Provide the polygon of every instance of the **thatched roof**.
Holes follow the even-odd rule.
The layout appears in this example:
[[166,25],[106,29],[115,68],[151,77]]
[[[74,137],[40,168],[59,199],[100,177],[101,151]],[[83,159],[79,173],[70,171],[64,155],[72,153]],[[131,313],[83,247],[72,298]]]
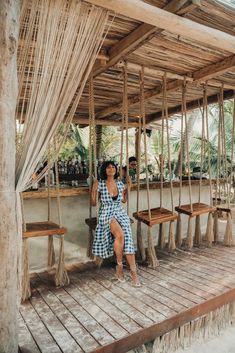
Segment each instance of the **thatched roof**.
[[[145,75],[146,109],[147,121],[152,122],[161,117],[161,88],[163,72],[167,71],[168,93],[168,102],[170,114],[179,112],[181,103],[181,89],[184,76],[188,77],[187,90],[187,107],[191,109],[197,107],[203,94],[203,82],[207,81],[209,102],[216,102],[222,83],[224,87],[224,98],[232,98],[235,87],[235,54],[228,50],[223,49],[191,39],[157,27],[117,14],[110,14],[110,27],[101,49],[101,54],[94,68],[94,86],[96,118],[106,121],[108,120],[117,122],[121,120],[121,107],[123,87],[122,74],[122,67],[118,67],[117,63],[121,60],[125,60],[129,64],[128,72],[129,116],[130,122],[137,122],[139,113],[139,88],[138,65],[142,65],[146,68]],[[212,0],[169,0],[146,0],[145,2],[151,5],[174,13],[180,16],[233,36],[235,32],[235,8],[225,5],[218,1]],[[75,121],[81,122],[88,118],[88,84],[87,84],[76,112]]]

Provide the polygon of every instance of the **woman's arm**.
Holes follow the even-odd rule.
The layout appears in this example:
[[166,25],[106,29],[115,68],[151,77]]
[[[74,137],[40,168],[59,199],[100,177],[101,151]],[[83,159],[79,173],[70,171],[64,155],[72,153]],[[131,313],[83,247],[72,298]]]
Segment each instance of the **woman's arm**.
[[125,187],[123,191],[123,195],[122,202],[125,203],[127,202],[128,194],[128,189],[131,190],[132,183],[130,175],[128,178],[127,185],[126,183]]
[[92,206],[96,206],[97,202],[97,195],[98,185],[98,181],[96,180],[93,184],[91,194],[91,202]]

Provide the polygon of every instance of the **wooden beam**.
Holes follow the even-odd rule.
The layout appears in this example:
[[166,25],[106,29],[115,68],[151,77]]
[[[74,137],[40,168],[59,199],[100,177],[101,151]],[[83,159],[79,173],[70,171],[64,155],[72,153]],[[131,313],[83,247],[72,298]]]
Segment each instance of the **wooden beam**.
[[[104,117],[114,113],[121,110],[122,108],[122,101],[119,103],[111,107],[108,107],[97,113],[96,116],[98,119],[102,119]],[[160,84],[159,86],[149,90],[145,91],[144,95],[144,99],[147,100],[153,97],[157,97],[161,95],[162,93],[162,89]],[[182,85],[182,81],[180,80],[176,80],[171,82],[167,83],[167,90],[168,92],[176,89],[181,87]],[[132,105],[136,104],[140,102],[140,98],[139,94],[128,99],[128,107]]]
[[[121,121],[119,121],[111,119],[105,119],[99,120],[97,116],[95,121],[96,125],[101,126],[115,126],[120,127],[121,125]],[[89,125],[89,119],[85,118],[76,117],[76,115],[73,119],[73,123],[78,124]],[[129,121],[128,126],[129,128],[138,127],[139,125],[139,123],[137,122],[133,122]]]
[[[109,60],[105,65],[97,64],[94,66],[93,73],[94,77],[104,72],[109,68],[115,65],[118,61],[131,52],[135,50],[138,46],[142,45],[145,41],[150,40],[155,34],[163,32],[155,27],[144,23],[141,25],[127,36],[120,41],[115,45],[108,51]],[[188,0],[171,0],[164,8],[165,10],[174,13],[178,11]]]
[[[199,107],[199,106],[203,106],[203,98],[199,98],[201,99],[198,99],[187,102],[186,106],[187,110],[188,111],[193,110]],[[162,113],[163,112],[159,111],[158,112],[146,116],[146,120],[149,124],[156,121],[161,120]],[[181,105],[177,105],[179,106],[172,107],[168,109],[168,116],[171,116],[176,114],[180,114],[182,109]],[[223,100],[234,98],[234,90],[228,90],[224,92]],[[219,95],[215,94],[207,97],[208,104],[213,104],[218,102],[218,96]]]
[[224,51],[225,50],[235,54],[235,36],[222,32],[216,29],[205,26],[188,19],[177,16],[157,7],[148,4],[139,0],[86,0],[90,3],[113,11],[119,14],[168,31],[175,34],[203,43],[205,45],[213,46]]
[[222,74],[230,69],[235,66],[235,55],[232,55],[216,63],[207,66],[194,72],[192,76],[195,81],[204,81],[214,77]]
[[[176,79],[184,81],[184,80],[192,82],[194,78],[190,77],[185,77],[185,76],[166,71],[158,69],[145,67],[144,71],[146,76],[150,76],[152,78],[156,77],[161,79],[164,75],[166,72],[169,79]],[[138,64],[136,64],[132,62],[127,61],[126,63],[127,71],[132,73],[139,74],[142,68],[142,66]],[[121,68],[125,66],[125,61],[121,60],[121,61],[117,63],[116,67]]]

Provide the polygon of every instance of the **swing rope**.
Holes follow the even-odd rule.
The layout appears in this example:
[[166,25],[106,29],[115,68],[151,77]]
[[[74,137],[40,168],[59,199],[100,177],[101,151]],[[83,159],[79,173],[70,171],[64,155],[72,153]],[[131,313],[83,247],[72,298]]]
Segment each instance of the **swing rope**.
[[[171,162],[170,139],[169,128],[168,112],[167,91],[167,80],[166,73],[164,74],[163,83],[163,92],[164,112],[164,117],[166,121],[167,144],[168,160],[168,167],[170,179],[170,186],[171,204],[171,209],[173,214],[174,210],[173,189]],[[175,243],[174,228],[174,221],[170,221],[169,229],[168,244],[168,250],[170,251],[174,251],[176,247]]]
[[[147,193],[148,213],[149,221],[151,221],[151,216],[150,199],[149,180],[148,171],[147,150],[146,126],[145,108],[144,91],[144,69],[143,66],[140,72],[140,115],[142,119],[143,126],[144,140],[144,155],[146,174],[146,183]],[[147,230],[148,240],[148,259],[150,267],[156,268],[159,264],[156,254],[152,235],[151,228],[152,227],[148,226],[148,232]]]
[[[208,111],[207,90],[207,85],[204,85],[203,92],[203,110],[205,115],[206,131],[207,148],[208,168],[209,178],[210,198],[210,206],[213,206],[212,188],[211,169],[210,148],[209,124]],[[213,217],[212,212],[209,212],[208,217],[207,225],[206,234],[205,238],[208,246],[211,247],[214,239],[213,228]]]
[[[130,211],[129,212],[130,204],[130,197],[129,176],[129,151],[128,130],[128,83],[127,70],[127,66],[126,62],[125,62],[123,70],[123,111],[122,124],[123,122],[122,131],[122,142],[124,139],[124,135],[123,137],[124,131],[124,125],[125,127],[125,133],[126,153],[126,176],[127,196],[127,213],[129,217]],[[122,145],[121,148],[123,148]]]
[[[141,154],[141,118],[140,116],[139,120],[137,136],[137,203],[136,207],[137,211],[137,214],[139,214],[140,196],[140,174]],[[141,226],[141,221],[139,220],[137,220],[137,248],[140,254],[142,261],[145,261],[146,259],[146,253],[142,235]]]
[[[227,158],[226,137],[225,123],[224,106],[223,98],[224,94],[224,89],[223,85],[222,85],[220,93],[221,101],[221,130],[222,142],[223,152],[222,156],[223,162],[223,174],[225,174],[225,180],[223,180],[225,196],[226,196],[226,203],[228,210],[226,213],[227,219],[226,227],[224,237],[224,245],[227,246],[231,246],[233,241],[232,236],[232,220],[230,206],[230,188],[229,186],[230,178],[228,178],[228,171]],[[233,150],[233,141],[232,143],[232,152]],[[234,133],[232,130],[232,135],[233,137]],[[234,121],[233,123],[233,130],[234,128]]]
[[[186,80],[184,80],[183,88],[183,92],[182,96],[183,100],[183,113],[185,128],[185,140],[186,154],[186,158],[188,173],[189,196],[190,205],[190,209],[191,213],[193,211],[192,198],[192,190],[191,183],[190,166],[189,149],[188,130],[187,112],[186,99],[186,91],[187,87],[186,84]],[[188,225],[186,243],[187,246],[190,250],[193,246],[192,225],[192,217],[188,216]]]
[[217,204],[219,203],[220,205],[221,201],[221,199],[218,203],[218,197],[220,198],[221,197],[220,188],[221,166],[221,89],[218,95],[219,118],[218,123],[218,129],[217,144],[217,148],[218,152],[217,153],[218,157],[217,159],[216,178],[216,183],[215,198],[215,202],[214,204],[216,208],[216,210],[214,213],[214,226],[213,231],[214,229],[214,241],[217,242],[219,237],[218,230],[218,213]]
[[[92,72],[90,77],[89,84],[89,147],[90,145],[89,154],[89,193],[90,197],[89,208],[89,216],[90,222],[92,222],[92,202],[91,202],[93,181],[93,177],[94,175],[96,181],[97,179],[96,154],[96,130],[95,119],[94,96],[94,89],[93,74]],[[87,256],[93,259],[94,257],[92,253],[93,235],[93,231],[92,226],[90,223],[89,228],[89,233],[87,251]],[[98,205],[97,203],[96,210],[96,218],[98,218]],[[96,199],[98,204],[98,198],[96,194]]]
[[[181,141],[180,144],[180,167],[179,174],[180,178],[179,193],[179,207],[181,206],[182,198],[182,184],[183,164],[183,159],[184,139],[184,90],[182,86],[182,92],[181,111],[181,130],[180,137]],[[178,215],[176,229],[176,245],[177,247],[181,247],[182,243],[182,224],[181,215],[179,212]]]

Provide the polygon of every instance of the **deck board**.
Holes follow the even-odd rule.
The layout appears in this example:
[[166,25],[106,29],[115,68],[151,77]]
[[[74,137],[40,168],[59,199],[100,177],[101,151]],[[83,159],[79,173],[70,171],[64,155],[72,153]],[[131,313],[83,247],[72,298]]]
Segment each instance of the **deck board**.
[[99,269],[89,267],[87,271],[80,272],[76,266],[71,267],[70,274],[71,284],[64,288],[55,288],[52,279],[53,273],[46,272],[32,275],[31,282],[33,293],[32,298],[21,305],[20,309],[19,326],[20,331],[19,346],[21,353],[68,353],[72,352],[81,353],[123,353],[177,327],[210,311],[224,304],[235,300],[235,247],[230,248],[217,245],[210,248],[194,248],[191,252],[182,250],[171,253],[159,250],[158,255],[161,265],[156,269],[139,266],[139,277],[143,285],[139,288],[131,287],[129,271],[125,269],[126,283],[113,282],[112,278],[116,269],[107,267]]

